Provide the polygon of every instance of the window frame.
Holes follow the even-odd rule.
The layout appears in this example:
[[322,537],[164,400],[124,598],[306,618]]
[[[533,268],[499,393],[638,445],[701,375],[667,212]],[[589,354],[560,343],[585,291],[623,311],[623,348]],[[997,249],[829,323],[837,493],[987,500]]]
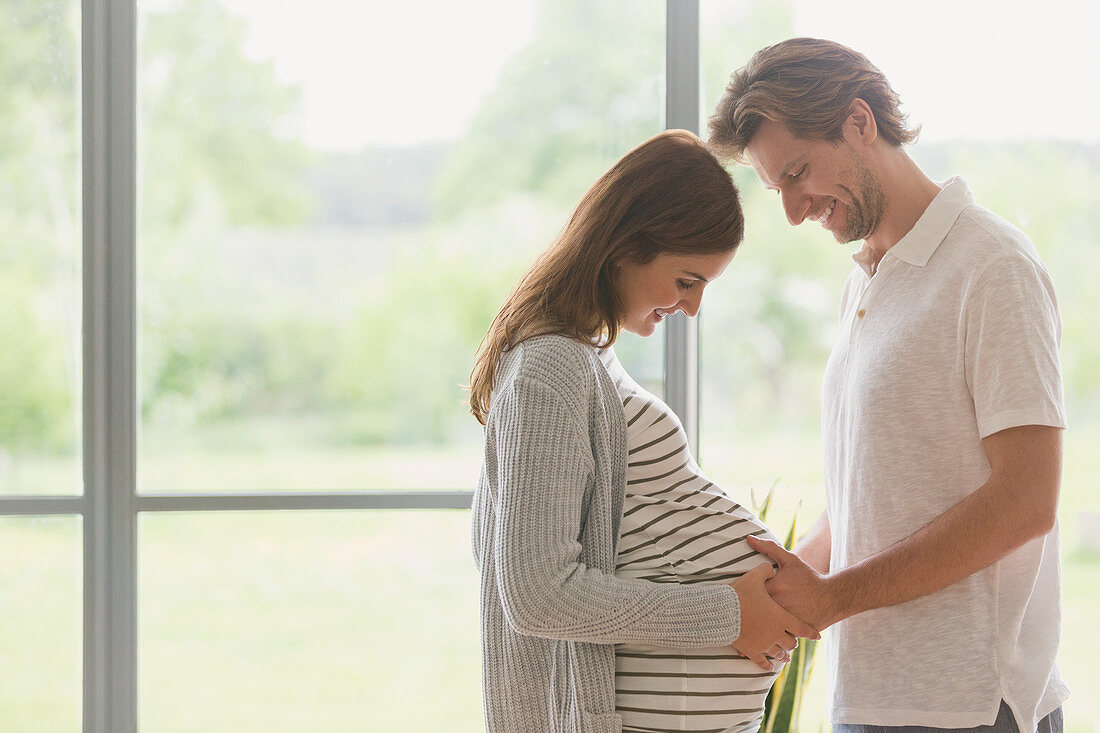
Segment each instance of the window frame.
[[[81,0],[82,251],[83,493],[78,496],[0,496],[0,516],[77,516],[83,521],[83,732],[114,733],[137,730],[137,520],[141,512],[378,509],[469,509],[472,491],[352,492],[138,493],[137,298],[136,258],[137,234],[137,0]],[[666,49],[665,126],[699,132],[699,0],[666,0]],[[698,322],[678,313],[666,322],[664,353],[664,392],[667,402],[682,419],[693,451],[699,449]]]

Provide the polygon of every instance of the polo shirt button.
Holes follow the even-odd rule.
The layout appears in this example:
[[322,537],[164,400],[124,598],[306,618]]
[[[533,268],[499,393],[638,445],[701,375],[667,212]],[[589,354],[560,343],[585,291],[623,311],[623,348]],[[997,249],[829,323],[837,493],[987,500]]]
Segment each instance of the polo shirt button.
[[857,313],[857,317],[861,319],[865,316],[866,312],[864,309],[860,309]]

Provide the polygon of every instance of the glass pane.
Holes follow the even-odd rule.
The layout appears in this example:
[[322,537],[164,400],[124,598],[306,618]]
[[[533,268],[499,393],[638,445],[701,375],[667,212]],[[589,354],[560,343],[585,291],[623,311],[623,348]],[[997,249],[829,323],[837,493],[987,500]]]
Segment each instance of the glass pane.
[[82,723],[82,536],[80,519],[72,517],[0,517],[0,571],[0,729],[7,733],[80,732]]
[[264,0],[141,0],[140,10],[140,273],[142,418],[140,484],[143,491],[210,490],[470,489],[477,479],[481,430],[462,403],[475,349],[513,282],[562,227],[579,196],[616,158],[663,127],[664,2],[521,2],[494,0],[473,13],[460,2],[361,4],[324,0],[271,3]]
[[482,729],[477,575],[470,552],[468,512],[449,511],[377,512],[142,515],[139,525],[139,717],[141,729],[161,733],[263,731],[270,733],[388,731],[478,731]]
[[0,495],[77,494],[81,493],[81,328],[80,3],[76,0],[44,0],[40,2],[5,2],[0,10],[0,152],[0,385]]
[[[911,155],[935,181],[963,174],[978,201],[1023,229],[1033,239],[1057,287],[1063,323],[1062,354],[1070,422],[1066,437],[1061,506],[1065,618],[1059,664],[1074,694],[1065,705],[1066,731],[1091,731],[1096,715],[1094,703],[1079,691],[1100,689],[1095,643],[1077,641],[1088,636],[1100,574],[1100,501],[1095,490],[1096,446],[1100,436],[1100,343],[1095,336],[1096,315],[1100,310],[1100,262],[1094,253],[1100,234],[1095,192],[1100,189],[1100,129],[1093,122],[1100,110],[1096,96],[1079,92],[1094,85],[1091,74],[1100,64],[1100,49],[1087,35],[1100,19],[1100,8],[1057,0],[1041,14],[1003,14],[993,2],[958,3],[941,0],[904,20],[911,32],[898,34],[896,13],[886,5],[855,0],[834,3],[702,0],[701,9],[704,116],[711,113],[729,75],[761,47],[795,35],[831,38],[863,52],[889,76],[912,120],[924,126]],[[702,323],[702,462],[709,475],[745,498],[752,489],[760,496],[778,481],[770,524],[783,532],[796,512],[804,528],[824,509],[819,421],[821,377],[836,327],[840,295],[855,245],[842,247],[812,224],[790,228],[772,192],[765,191],[749,167],[734,169],[746,206],[746,242],[721,281],[713,288]],[[824,676],[819,670],[803,707],[801,726],[813,730],[825,723]],[[933,37],[952,54],[927,54],[927,39]],[[1030,113],[1047,105],[1060,109],[1055,117]],[[945,25],[934,20],[947,14],[960,21]],[[982,94],[973,94],[974,79],[981,79]]]

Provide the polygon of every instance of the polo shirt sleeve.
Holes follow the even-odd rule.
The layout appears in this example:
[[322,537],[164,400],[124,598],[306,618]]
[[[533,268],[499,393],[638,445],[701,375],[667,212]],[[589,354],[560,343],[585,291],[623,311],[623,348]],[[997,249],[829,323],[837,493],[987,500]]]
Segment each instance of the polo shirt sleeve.
[[1054,289],[1048,274],[1039,263],[1014,251],[995,258],[974,280],[964,311],[965,375],[973,401],[981,439],[1007,428],[1028,425],[1066,427],[1062,379],[1059,354],[1061,326]]

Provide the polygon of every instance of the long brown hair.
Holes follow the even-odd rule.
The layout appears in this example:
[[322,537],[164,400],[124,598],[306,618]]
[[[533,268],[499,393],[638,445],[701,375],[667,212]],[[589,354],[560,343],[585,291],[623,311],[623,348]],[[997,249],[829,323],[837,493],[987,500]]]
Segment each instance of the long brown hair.
[[796,138],[835,141],[842,139],[842,126],[856,98],[862,99],[872,109],[880,136],[893,147],[916,141],[920,129],[908,127],[908,117],[900,110],[900,99],[883,73],[862,54],[834,41],[812,38],[793,38],[759,50],[746,65],[732,74],[708,124],[709,143],[722,160],[742,161],[745,151],[764,119],[784,124]]
[[737,191],[731,178],[708,147],[692,132],[668,129],[623,155],[583,196],[567,225],[548,249],[543,252],[510,293],[491,324],[478,349],[471,375],[470,412],[485,425],[497,364],[504,353],[526,339],[545,334],[561,334],[588,344],[613,345],[619,331],[623,307],[616,286],[616,263],[631,260],[645,265],[661,254],[709,254],[734,250],[743,238],[743,219]]

